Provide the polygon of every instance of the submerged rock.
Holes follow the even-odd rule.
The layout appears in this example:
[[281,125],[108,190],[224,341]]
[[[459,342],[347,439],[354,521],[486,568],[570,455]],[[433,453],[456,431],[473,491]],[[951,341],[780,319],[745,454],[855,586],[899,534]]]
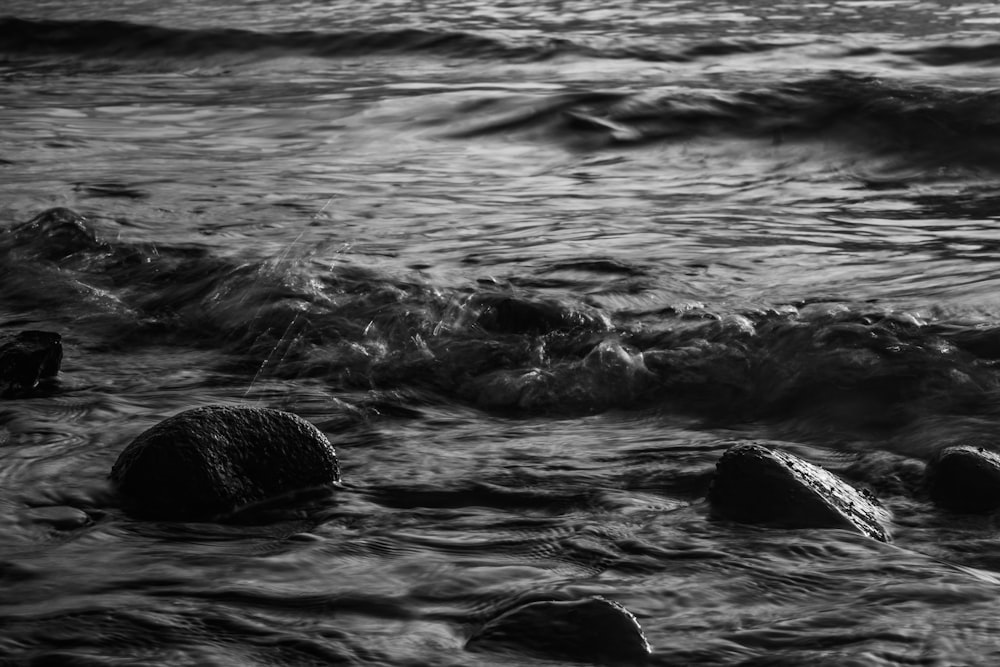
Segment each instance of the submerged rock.
[[125,448],[114,465],[110,475],[126,509],[137,516],[173,520],[213,520],[251,504],[340,481],[339,464],[333,447],[323,433],[310,423],[291,413],[265,408],[242,406],[207,406],[186,411],[169,418],[142,433]]
[[473,299],[472,305],[480,310],[476,323],[481,328],[492,333],[537,335],[578,330],[607,331],[610,327],[610,323],[598,313],[582,309],[572,309],[555,301],[547,300],[533,301],[506,294],[481,294]]
[[981,447],[965,446],[953,446],[943,450],[928,463],[926,474],[927,490],[932,500],[941,507],[952,511],[964,513],[981,513],[990,512],[1000,508],[1000,455]]
[[889,513],[871,497],[860,492],[828,471],[787,453],[752,444],[738,444],[726,451],[719,461],[708,497],[713,511],[718,516],[745,523],[767,524],[791,528],[845,528],[884,542],[891,540],[884,523],[889,520]]
[[63,354],[60,334],[46,331],[28,330],[10,334],[0,334],[0,386],[5,396],[17,395],[35,388],[42,379],[56,376],[60,369]]
[[46,210],[26,222],[9,229],[17,241],[19,250],[40,259],[55,261],[61,260],[80,251],[91,250],[103,247],[87,224],[84,217],[69,209],[60,207]]
[[487,622],[467,642],[466,649],[476,651],[490,651],[521,652],[553,659],[597,663],[627,663],[643,661],[653,652],[636,618],[623,605],[598,597],[592,597],[583,600],[571,601],[545,601],[533,602],[516,607]]

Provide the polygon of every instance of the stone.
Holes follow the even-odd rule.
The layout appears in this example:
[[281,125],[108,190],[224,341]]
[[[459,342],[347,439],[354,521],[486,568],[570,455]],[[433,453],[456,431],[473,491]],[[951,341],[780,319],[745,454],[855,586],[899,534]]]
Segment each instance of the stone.
[[26,330],[21,332],[0,334],[0,386],[5,396],[16,396],[32,390],[44,379],[56,376],[60,370],[63,353],[60,334],[52,332],[33,330]]
[[138,517],[171,520],[223,520],[234,512],[249,506],[340,482],[339,465],[334,448],[324,434],[312,424],[294,414],[268,408],[244,406],[206,406],[182,412],[163,421],[139,435],[123,450],[109,474],[126,511]]
[[889,520],[889,514],[872,496],[859,491],[828,471],[785,452],[750,443],[742,443],[729,448],[718,461],[709,493],[709,502],[715,516],[743,523],[762,524],[788,528],[840,528],[854,531],[883,542],[890,542],[890,534],[885,525]]
[[27,222],[17,225],[9,230],[17,240],[19,251],[44,260],[59,261],[82,251],[91,251],[105,247],[97,239],[94,233],[86,224],[86,218],[72,210],[62,207],[45,210]]
[[1000,508],[1000,455],[984,448],[965,445],[946,447],[928,462],[925,479],[928,493],[933,502],[945,509],[959,513],[987,513]]
[[483,625],[466,643],[467,650],[524,653],[551,659],[618,664],[640,662],[651,656],[652,650],[636,617],[622,605],[598,596],[574,601],[538,601],[520,605],[501,614]]
[[593,331],[607,331],[610,327],[609,322],[597,313],[579,309],[573,310],[555,301],[547,300],[533,301],[505,294],[480,294],[473,299],[471,305],[480,311],[476,323],[480,328],[493,333],[506,334],[537,335],[584,330]]

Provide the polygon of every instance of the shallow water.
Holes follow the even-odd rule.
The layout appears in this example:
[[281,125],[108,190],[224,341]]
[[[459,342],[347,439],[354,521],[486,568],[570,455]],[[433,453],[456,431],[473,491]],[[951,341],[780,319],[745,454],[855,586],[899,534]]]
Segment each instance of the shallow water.
[[[0,404],[0,657],[15,664],[60,659],[78,664],[564,664],[541,656],[466,651],[465,640],[484,622],[520,601],[605,596],[635,612],[654,649],[652,664],[994,664],[998,652],[996,518],[952,516],[934,508],[919,490],[923,463],[944,446],[969,442],[996,449],[1000,315],[995,294],[1000,235],[997,231],[996,7],[984,4],[887,2],[748,3],[635,2],[612,8],[592,3],[103,3],[82,20],[77,3],[7,1],[0,25],[0,319],[4,330],[43,329],[63,333],[66,356],[56,385]],[[320,426],[336,444],[346,483],[322,508],[267,525],[149,523],[126,517],[107,488],[107,474],[122,448],[143,430],[182,409],[214,403],[249,403],[291,410]],[[748,440],[787,450],[874,491],[893,514],[891,545],[838,530],[776,530],[710,519],[704,499],[716,461],[729,446]],[[57,205],[81,214],[90,238],[22,224]]]

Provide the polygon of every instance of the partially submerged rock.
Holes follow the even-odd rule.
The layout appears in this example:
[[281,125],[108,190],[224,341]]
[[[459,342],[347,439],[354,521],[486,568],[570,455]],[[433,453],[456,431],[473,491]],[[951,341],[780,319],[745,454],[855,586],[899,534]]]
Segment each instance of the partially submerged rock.
[[575,601],[541,601],[528,603],[514,608],[487,622],[467,641],[466,648],[475,651],[495,651],[527,653],[553,659],[595,663],[630,663],[644,660],[653,652],[636,618],[622,605],[599,596]]
[[928,463],[926,475],[927,490],[932,500],[945,509],[962,513],[981,513],[990,512],[1000,508],[1000,455],[984,448],[963,445],[945,448]]
[[483,329],[494,333],[507,334],[543,335],[555,332],[567,332],[577,330],[605,331],[610,328],[609,322],[598,313],[583,309],[572,309],[555,301],[547,300],[532,301],[527,299],[506,294],[487,294],[477,295],[472,302],[473,307],[480,309],[476,324]]
[[213,520],[249,505],[340,481],[339,464],[333,447],[323,433],[310,423],[291,413],[266,408],[243,406],[207,406],[186,411],[169,418],[142,433],[125,448],[114,465],[110,476],[127,510],[140,517],[175,520]]
[[56,376],[60,369],[63,353],[60,334],[46,331],[28,330],[14,333],[0,333],[0,386],[5,396],[16,395],[32,390],[44,379]]
[[58,261],[81,251],[97,249],[103,247],[86,223],[86,218],[67,208],[60,207],[45,210],[27,222],[17,225],[9,230],[18,241],[18,247],[21,252],[26,252],[39,259]]
[[842,528],[855,531],[881,541],[890,541],[889,533],[884,524],[889,518],[889,513],[870,496],[857,490],[828,471],[782,451],[768,449],[757,444],[738,444],[726,451],[718,462],[709,497],[713,512],[718,516],[745,523],[766,524],[791,528]]

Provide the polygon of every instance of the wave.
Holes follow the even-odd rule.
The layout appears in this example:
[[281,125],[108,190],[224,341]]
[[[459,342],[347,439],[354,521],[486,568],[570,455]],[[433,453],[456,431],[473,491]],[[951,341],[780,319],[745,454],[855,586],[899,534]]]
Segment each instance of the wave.
[[833,71],[821,76],[749,89],[722,90],[674,87],[627,93],[606,92],[558,94],[542,102],[531,100],[520,110],[503,101],[475,108],[479,117],[459,118],[446,133],[459,138],[529,130],[555,141],[572,143],[629,145],[704,137],[726,136],[767,140],[773,143],[833,139],[871,153],[905,154],[938,163],[951,161],[959,165],[997,166],[1000,161],[1000,125],[995,118],[1000,89],[957,89]]
[[195,59],[227,54],[238,54],[266,58],[287,55],[322,57],[352,56],[373,53],[396,53],[427,52],[458,56],[508,58],[542,58],[560,50],[560,41],[546,42],[536,45],[520,46],[486,36],[456,31],[442,31],[414,28],[374,31],[354,30],[338,32],[301,31],[272,33],[230,28],[182,29],[107,20],[53,21],[34,21],[11,17],[0,17],[0,53],[43,56],[54,54],[127,59],[169,57]]
[[[334,269],[307,262],[243,260],[218,257],[204,250],[110,243],[101,239],[87,220],[66,209],[55,209],[0,233],[0,296],[9,311],[33,312],[43,303],[50,317],[63,319],[75,339],[88,341],[74,351],[139,348],[164,344],[217,351],[220,369],[250,377],[319,378],[335,392],[409,392],[422,400],[450,402],[502,413],[585,414],[614,409],[650,409],[676,411],[730,423],[811,418],[846,429],[898,428],[931,416],[994,414],[993,398],[1000,389],[1000,321],[922,320],[911,314],[843,303],[798,303],[751,311],[670,309],[609,311],[576,300],[544,298],[528,289],[442,289],[431,284],[388,276],[341,261]],[[595,257],[572,265],[574,271],[635,272],[644,269]]]
[[674,41],[659,43],[646,40],[634,43],[587,40],[577,41],[562,36],[529,38],[520,43],[496,36],[471,32],[413,28],[374,30],[265,32],[232,28],[183,29],[110,20],[30,20],[9,16],[0,18],[0,53],[24,56],[68,55],[111,59],[170,58],[193,60],[229,54],[262,59],[291,55],[325,58],[357,56],[374,53],[429,53],[448,56],[487,59],[540,60],[562,55],[574,55],[583,57],[683,63],[700,59],[745,55],[801,46],[800,42],[777,42],[749,39],[723,39],[691,44]]

